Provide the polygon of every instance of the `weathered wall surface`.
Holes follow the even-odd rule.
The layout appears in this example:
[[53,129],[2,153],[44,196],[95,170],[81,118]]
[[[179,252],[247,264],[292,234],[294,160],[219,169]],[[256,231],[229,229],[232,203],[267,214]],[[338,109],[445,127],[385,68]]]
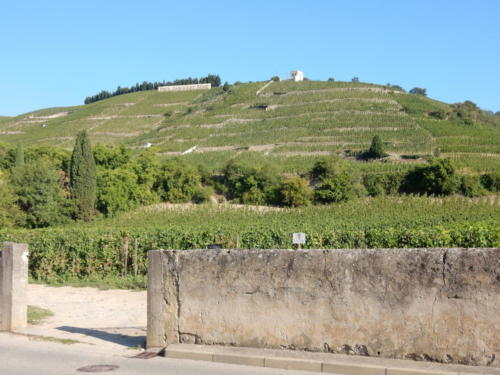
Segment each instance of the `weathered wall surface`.
[[500,367],[500,248],[490,249],[412,249],[340,250],[219,250],[151,251],[148,293],[148,346],[158,346],[181,342],[326,351],[398,358],[411,358]]
[[201,90],[204,90],[211,89],[211,84],[209,83],[207,84],[199,84],[181,85],[161,86],[158,87],[158,91],[162,92],[179,91]]

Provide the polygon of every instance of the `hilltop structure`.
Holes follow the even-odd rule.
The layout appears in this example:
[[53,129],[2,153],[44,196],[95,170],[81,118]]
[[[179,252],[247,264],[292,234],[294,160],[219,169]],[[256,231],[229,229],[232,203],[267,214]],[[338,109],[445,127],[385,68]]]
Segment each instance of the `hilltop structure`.
[[304,79],[304,73],[301,71],[297,70],[293,70],[292,72],[291,70],[291,79],[296,82],[305,80]]
[[206,83],[204,84],[197,84],[179,85],[159,86],[158,91],[162,92],[181,91],[202,90],[207,90],[211,89],[211,83]]

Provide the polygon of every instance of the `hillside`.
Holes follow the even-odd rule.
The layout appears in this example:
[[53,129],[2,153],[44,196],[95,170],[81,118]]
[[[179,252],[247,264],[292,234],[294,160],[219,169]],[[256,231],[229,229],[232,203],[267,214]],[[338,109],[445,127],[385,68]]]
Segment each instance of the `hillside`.
[[[262,82],[234,85],[225,93],[221,87],[208,91],[168,92],[146,91],[118,96],[87,105],[46,109],[32,112],[15,117],[0,117],[0,141],[11,144],[21,143],[25,145],[46,144],[71,149],[78,130],[87,129],[94,143],[117,144],[122,143],[139,150],[145,142],[151,142],[163,156],[181,156],[182,152],[196,146],[193,152],[182,157],[216,169],[233,157],[259,162],[266,160],[276,161],[284,172],[300,172],[308,168],[318,156],[334,153],[350,159],[362,169],[387,170],[406,168],[426,157],[437,153],[455,159],[461,170],[467,172],[500,170],[500,116],[489,115],[474,108],[454,106],[418,95],[410,94],[388,87],[363,83],[308,81],[301,82],[284,81],[268,83]],[[384,163],[363,163],[355,161],[354,152],[368,149],[372,137],[377,134],[383,139],[390,158]]]

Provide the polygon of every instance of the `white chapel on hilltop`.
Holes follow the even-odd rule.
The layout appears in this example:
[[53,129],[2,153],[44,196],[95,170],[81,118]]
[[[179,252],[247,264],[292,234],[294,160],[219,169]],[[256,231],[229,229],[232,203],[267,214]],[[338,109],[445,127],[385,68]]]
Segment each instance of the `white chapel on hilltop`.
[[296,82],[303,81],[304,79],[304,73],[301,71],[297,70],[293,70],[292,72],[291,70],[291,79]]

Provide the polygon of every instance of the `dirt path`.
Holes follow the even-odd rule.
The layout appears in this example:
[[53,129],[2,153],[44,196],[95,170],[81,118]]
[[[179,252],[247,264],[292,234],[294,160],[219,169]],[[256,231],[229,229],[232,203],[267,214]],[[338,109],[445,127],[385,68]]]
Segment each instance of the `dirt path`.
[[75,340],[93,345],[122,350],[143,345],[145,341],[147,316],[147,302],[146,291],[112,290],[99,290],[95,288],[53,287],[41,285],[30,284],[28,288],[28,304],[51,310],[55,315],[44,320],[41,324],[31,325],[24,331],[28,334]]

